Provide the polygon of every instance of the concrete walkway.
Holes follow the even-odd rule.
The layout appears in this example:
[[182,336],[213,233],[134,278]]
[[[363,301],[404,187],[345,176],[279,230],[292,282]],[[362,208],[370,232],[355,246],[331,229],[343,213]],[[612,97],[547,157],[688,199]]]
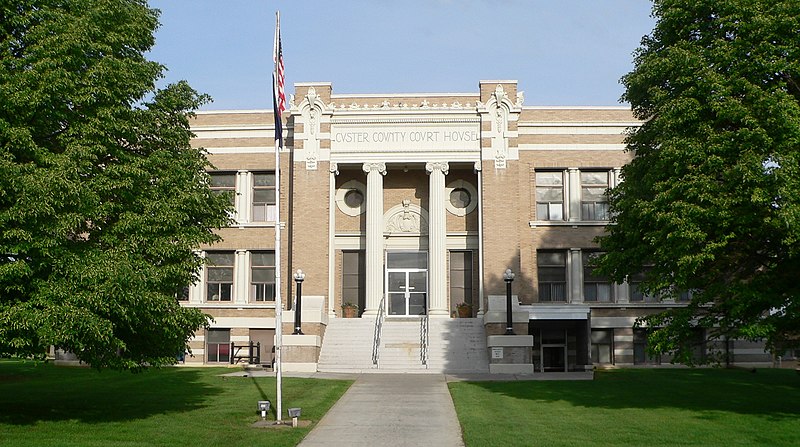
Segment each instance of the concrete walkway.
[[440,374],[360,374],[350,388],[298,446],[303,447],[332,446],[415,446],[428,445],[440,447],[464,446],[452,399],[447,388],[445,376]]

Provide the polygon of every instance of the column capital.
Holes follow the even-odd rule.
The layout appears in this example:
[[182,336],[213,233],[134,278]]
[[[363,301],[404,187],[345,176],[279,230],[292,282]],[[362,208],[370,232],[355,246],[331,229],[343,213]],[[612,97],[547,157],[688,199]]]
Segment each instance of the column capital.
[[449,171],[449,162],[426,162],[425,168],[428,173],[432,173],[435,169],[436,170],[442,171],[443,174],[447,175]]
[[334,162],[330,162],[329,167],[329,172],[337,176],[339,175],[338,164],[339,163]]
[[386,164],[383,162],[367,162],[362,165],[363,171],[368,174],[372,171],[376,171],[383,175],[386,175]]

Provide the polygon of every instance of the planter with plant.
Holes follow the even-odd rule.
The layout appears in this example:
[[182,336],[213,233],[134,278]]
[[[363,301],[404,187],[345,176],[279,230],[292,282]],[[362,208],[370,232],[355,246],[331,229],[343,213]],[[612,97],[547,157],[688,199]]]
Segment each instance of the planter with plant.
[[342,311],[342,318],[358,318],[358,313],[359,307],[355,304],[346,302],[341,305]]
[[472,312],[473,308],[471,304],[462,302],[457,304],[456,307],[457,313],[459,318],[472,318]]

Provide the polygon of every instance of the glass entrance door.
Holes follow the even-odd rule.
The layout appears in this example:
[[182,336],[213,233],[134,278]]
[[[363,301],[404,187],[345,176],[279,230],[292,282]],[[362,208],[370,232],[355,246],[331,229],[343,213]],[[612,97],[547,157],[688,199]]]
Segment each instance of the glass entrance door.
[[406,271],[393,271],[387,272],[388,298],[389,305],[388,314],[401,316],[424,315],[426,311],[426,300],[427,272],[413,271],[408,270]]
[[408,316],[425,315],[427,307],[427,254],[423,252],[387,252],[386,289],[388,304],[387,314],[391,316]]
[[541,372],[567,372],[567,331],[559,329],[543,329],[541,332]]

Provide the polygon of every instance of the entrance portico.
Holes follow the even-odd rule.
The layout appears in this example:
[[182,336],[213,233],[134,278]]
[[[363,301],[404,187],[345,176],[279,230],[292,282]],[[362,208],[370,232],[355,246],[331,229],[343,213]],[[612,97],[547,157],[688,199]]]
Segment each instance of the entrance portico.
[[[446,179],[450,169],[450,163],[442,161],[424,163],[424,172],[421,164],[412,162],[394,163],[376,162],[363,163],[361,167],[366,176],[366,224],[364,230],[364,240],[366,264],[365,279],[365,303],[364,316],[376,315],[384,296],[387,315],[419,315],[424,314],[437,317],[449,317],[451,313],[448,303],[448,273],[447,194]],[[394,167],[394,176],[401,175],[408,178],[408,187],[418,186],[405,194],[419,199],[419,203],[428,206],[413,204],[411,198],[403,198],[400,203],[384,211],[385,196],[391,193],[384,190],[384,182],[388,170]],[[403,256],[409,257],[413,252],[417,264],[400,267],[391,265],[393,261]],[[418,185],[420,174],[427,173],[427,193]],[[401,281],[402,273],[397,268],[413,268],[415,272]],[[399,311],[401,292],[405,294],[407,310]],[[407,289],[398,291],[397,287],[414,287],[414,293]],[[419,255],[425,256],[424,265],[419,262]],[[404,183],[395,177],[393,183]],[[450,244],[458,246],[458,240]],[[417,285],[411,286],[409,280]],[[468,200],[477,200],[476,196]]]

